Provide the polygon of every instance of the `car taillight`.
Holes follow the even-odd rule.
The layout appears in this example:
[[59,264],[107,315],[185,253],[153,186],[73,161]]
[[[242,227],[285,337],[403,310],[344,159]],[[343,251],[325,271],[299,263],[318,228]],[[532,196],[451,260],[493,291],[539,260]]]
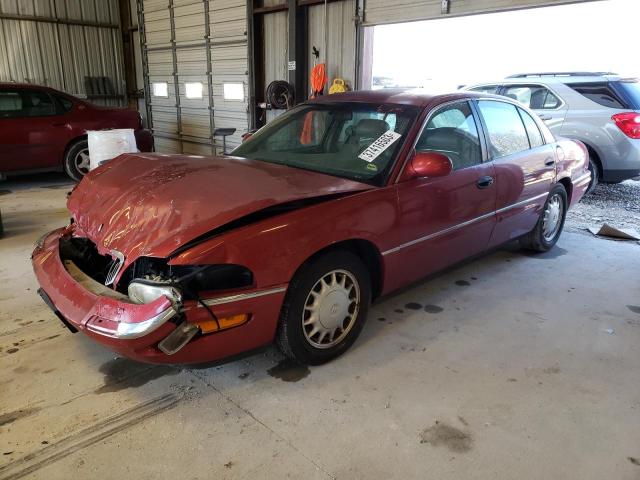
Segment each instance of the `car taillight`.
[[636,139],[640,139],[640,114],[633,112],[627,112],[623,113],[616,114],[611,117],[612,119],[624,134],[631,138]]

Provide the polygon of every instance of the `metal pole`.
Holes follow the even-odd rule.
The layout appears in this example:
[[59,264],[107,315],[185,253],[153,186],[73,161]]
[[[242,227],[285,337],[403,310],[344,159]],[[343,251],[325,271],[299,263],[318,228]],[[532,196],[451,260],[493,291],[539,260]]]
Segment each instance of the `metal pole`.
[[143,73],[143,84],[145,103],[145,108],[147,116],[147,127],[153,131],[153,123],[151,103],[151,99],[149,78],[148,57],[146,49],[146,33],[144,12],[142,0],[136,0],[138,20],[138,28],[141,53],[141,57]]
[[211,41],[210,12],[210,0],[203,0],[204,5],[205,23],[205,41],[206,59],[207,71],[208,97],[208,108],[210,128],[211,154],[215,155],[217,154],[213,132],[215,127],[214,110],[214,103],[212,81]]
[[175,101],[177,124],[180,146],[180,152],[184,154],[183,146],[182,117],[179,86],[179,81],[177,61],[176,36],[175,23],[174,0],[169,0],[170,21],[171,37],[171,44],[173,72]]

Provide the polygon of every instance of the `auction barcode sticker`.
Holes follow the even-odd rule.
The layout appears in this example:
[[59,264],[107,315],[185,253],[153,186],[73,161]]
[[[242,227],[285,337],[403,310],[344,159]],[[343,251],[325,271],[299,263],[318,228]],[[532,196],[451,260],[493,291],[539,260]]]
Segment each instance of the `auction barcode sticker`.
[[401,134],[397,133],[392,130],[390,130],[382,134],[379,138],[378,138],[357,157],[368,162],[372,162],[399,138],[401,137]]

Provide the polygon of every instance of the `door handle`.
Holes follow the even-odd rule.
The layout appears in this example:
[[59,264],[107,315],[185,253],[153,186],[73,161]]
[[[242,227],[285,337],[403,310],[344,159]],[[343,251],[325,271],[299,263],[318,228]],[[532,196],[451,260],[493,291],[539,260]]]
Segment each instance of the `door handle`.
[[59,122],[57,123],[52,123],[52,126],[57,127],[66,126],[67,124],[63,122]]
[[539,115],[539,118],[544,121],[547,121],[552,119],[552,116],[548,115]]
[[476,183],[477,188],[482,189],[486,188],[492,185],[494,181],[493,177],[489,176],[482,176],[484,177],[480,177]]
[[550,157],[546,159],[544,164],[546,165],[544,166],[551,166],[555,164],[555,160],[552,158]]

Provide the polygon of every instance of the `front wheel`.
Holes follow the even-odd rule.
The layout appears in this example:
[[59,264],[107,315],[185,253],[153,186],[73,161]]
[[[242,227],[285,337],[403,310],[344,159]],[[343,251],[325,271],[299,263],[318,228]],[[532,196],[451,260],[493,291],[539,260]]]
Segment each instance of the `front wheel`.
[[301,268],[291,282],[283,305],[276,337],[276,343],[285,356],[304,364],[317,365],[330,361],[343,353],[355,342],[365,322],[371,297],[371,287],[369,272],[357,255],[347,251],[333,251],[320,256]]
[[528,234],[521,239],[521,245],[527,249],[538,252],[544,252],[548,251],[555,245],[561,234],[565,221],[568,204],[566,190],[562,185],[558,184],[551,189],[540,217],[534,229]]

